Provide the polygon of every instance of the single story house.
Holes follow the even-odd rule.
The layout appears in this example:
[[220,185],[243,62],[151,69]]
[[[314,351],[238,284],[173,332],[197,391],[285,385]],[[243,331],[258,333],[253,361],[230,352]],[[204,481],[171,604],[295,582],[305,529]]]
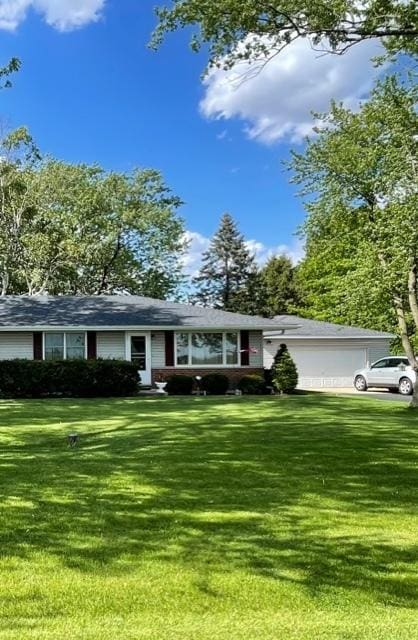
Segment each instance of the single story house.
[[221,372],[227,375],[233,384],[246,373],[263,372],[263,332],[284,332],[295,327],[290,320],[267,319],[137,296],[5,296],[0,299],[0,359],[37,359],[106,358],[130,360],[137,363],[143,385],[150,385],[158,379],[177,373],[192,375],[204,375],[209,372]]
[[264,334],[264,367],[270,367],[275,354],[281,343],[286,343],[298,369],[299,377],[299,388],[344,387],[352,386],[354,371],[374,362],[380,358],[390,354],[390,343],[396,336],[390,333],[306,319],[292,315],[282,315],[275,318],[277,322],[295,326],[284,333],[266,330]]

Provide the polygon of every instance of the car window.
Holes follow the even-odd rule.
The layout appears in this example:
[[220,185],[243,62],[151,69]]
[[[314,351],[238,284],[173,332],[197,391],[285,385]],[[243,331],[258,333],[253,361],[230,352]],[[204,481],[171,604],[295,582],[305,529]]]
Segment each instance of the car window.
[[392,366],[389,363],[391,359],[390,358],[386,358],[381,360],[380,360],[373,364],[371,368],[374,369],[380,368],[378,369],[385,368]]
[[391,358],[387,361],[389,362],[388,367],[398,367],[403,361],[403,359],[398,357],[399,358]]

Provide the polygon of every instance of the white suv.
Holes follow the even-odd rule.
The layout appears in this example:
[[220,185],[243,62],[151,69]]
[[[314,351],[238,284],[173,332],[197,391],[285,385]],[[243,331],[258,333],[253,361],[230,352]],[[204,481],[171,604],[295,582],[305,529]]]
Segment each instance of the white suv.
[[354,386],[359,391],[365,391],[370,387],[381,387],[396,391],[404,395],[411,395],[416,378],[416,373],[409,364],[408,358],[404,356],[390,356],[381,359],[370,366],[355,372],[354,377]]

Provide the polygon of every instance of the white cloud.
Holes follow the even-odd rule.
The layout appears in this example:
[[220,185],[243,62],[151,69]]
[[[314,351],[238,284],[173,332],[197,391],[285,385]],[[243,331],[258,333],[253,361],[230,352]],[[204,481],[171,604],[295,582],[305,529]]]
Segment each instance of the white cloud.
[[200,266],[203,252],[207,250],[210,243],[210,239],[197,232],[190,231],[186,231],[184,238],[188,244],[188,248],[182,259],[183,268],[185,273],[193,277],[198,273]]
[[256,262],[260,265],[264,265],[272,256],[285,254],[290,258],[293,264],[297,264],[304,256],[304,249],[303,244],[299,239],[295,239],[295,241],[290,244],[282,244],[274,246],[268,246],[261,242],[256,240],[250,240],[246,241],[246,246],[255,256]]
[[[290,245],[284,244],[273,246],[268,246],[261,242],[256,240],[247,240],[246,244],[248,248],[255,256],[256,262],[260,265],[264,264],[270,258],[275,255],[282,254],[287,254],[295,265],[303,258],[304,252],[302,242],[296,238]],[[198,232],[190,231],[185,232],[185,240],[189,244],[188,249],[182,261],[184,272],[193,278],[199,272],[203,252],[207,250],[210,244],[210,238],[206,237]]]
[[32,9],[43,16],[46,22],[51,26],[61,31],[66,31],[80,27],[99,19],[106,0],[0,0],[0,29],[12,31],[16,29],[19,25],[26,17],[29,10]]
[[318,112],[328,111],[331,98],[341,101],[347,106],[355,107],[369,91],[376,73],[370,58],[381,51],[377,42],[366,41],[357,45],[341,56],[329,54],[322,55],[312,49],[307,39],[299,39],[287,47],[262,68],[259,63],[240,63],[230,70],[216,69],[211,71],[205,81],[205,94],[200,105],[201,113],[208,118],[222,119],[241,118],[246,124],[245,131],[249,137],[265,143],[271,143],[287,138],[294,142],[299,141],[312,130],[313,122],[311,111]]

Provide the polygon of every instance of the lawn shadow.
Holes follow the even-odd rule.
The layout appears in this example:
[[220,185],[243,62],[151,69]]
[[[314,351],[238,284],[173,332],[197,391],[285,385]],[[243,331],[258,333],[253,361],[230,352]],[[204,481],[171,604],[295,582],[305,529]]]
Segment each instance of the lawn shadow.
[[[385,531],[390,519],[416,516],[418,419],[402,407],[320,396],[289,398],[194,399],[9,402],[0,406],[0,417],[6,416],[0,429],[1,457],[1,496],[0,557],[30,558],[37,552],[47,553],[67,567],[84,572],[125,572],[134,564],[152,557],[193,567],[200,573],[199,589],[211,591],[206,575],[215,572],[248,571],[268,579],[298,582],[313,594],[332,588],[364,590],[382,603],[416,608],[418,600],[416,566],[417,548]],[[68,431],[76,429],[80,435],[80,446],[69,450],[64,439]]]

